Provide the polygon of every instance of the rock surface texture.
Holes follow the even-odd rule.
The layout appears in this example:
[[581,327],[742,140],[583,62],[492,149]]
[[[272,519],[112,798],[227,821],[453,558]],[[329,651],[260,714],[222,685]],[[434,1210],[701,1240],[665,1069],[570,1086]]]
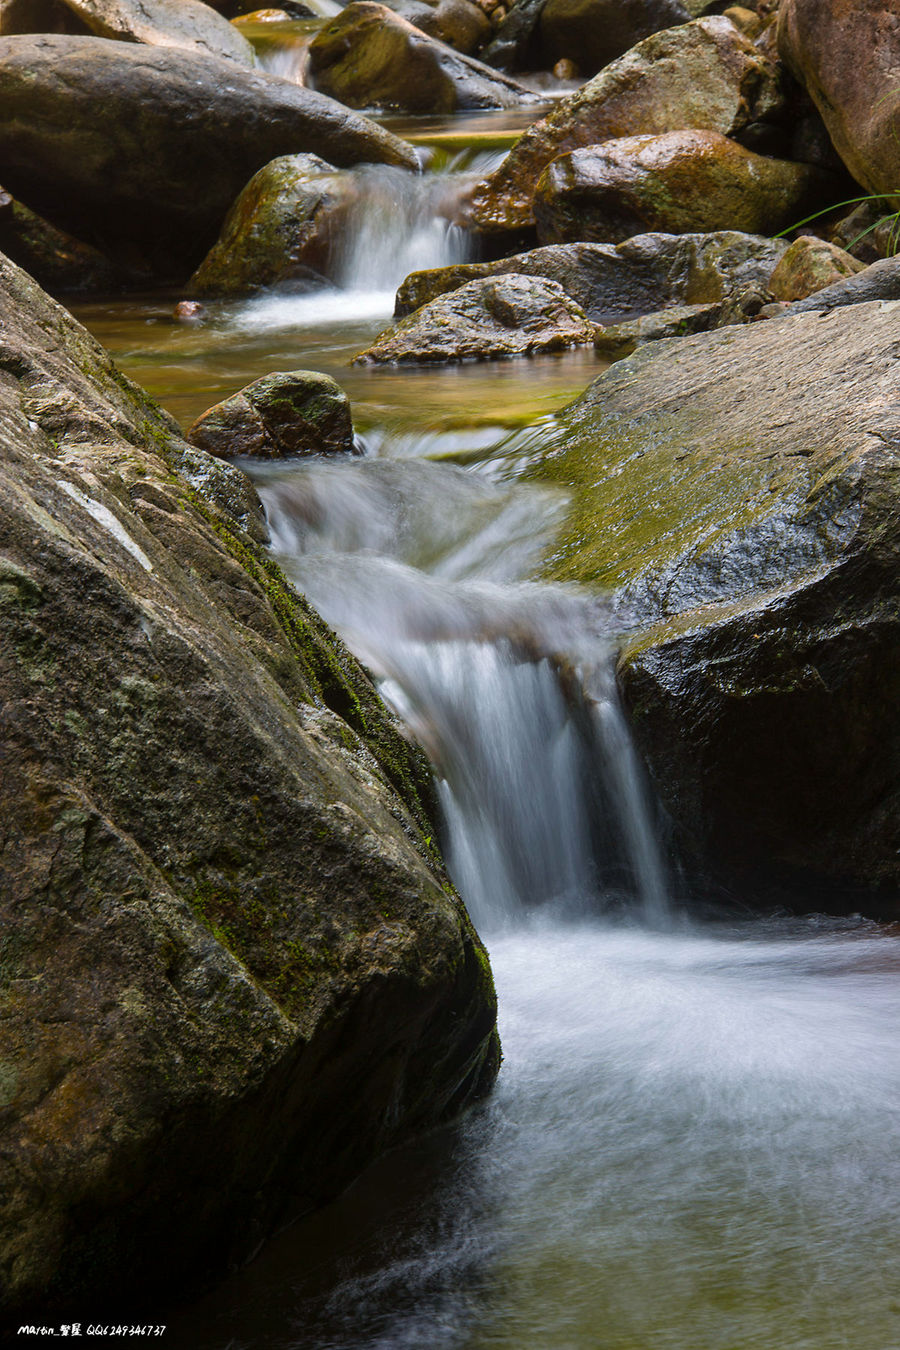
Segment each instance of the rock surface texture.
[[355,364],[400,363],[428,364],[492,359],[557,351],[592,342],[596,326],[588,320],[580,306],[555,281],[512,273],[470,282],[430,302],[380,335],[372,346],[355,358]]
[[745,286],[763,286],[788,245],[783,241],[729,231],[706,234],[644,234],[615,245],[583,243],[547,246],[493,262],[465,264],[413,273],[398,288],[394,316],[401,317],[473,280],[512,272],[557,281],[591,319],[604,323],[648,314],[671,305],[704,304],[725,300]]
[[778,23],[778,51],[787,65],[811,96],[823,118],[834,145],[853,177],[870,191],[894,195],[900,190],[900,12],[893,0],[829,0],[781,0]]
[[283,458],[287,456],[348,454],[355,448],[349,400],[338,384],[327,375],[310,371],[274,372],[256,381],[202,414],[189,429],[187,437],[191,443],[213,455],[227,457]]
[[777,300],[789,302],[804,298],[863,270],[864,264],[839,247],[812,236],[802,236],[792,242],[770,277],[768,288]]
[[532,198],[538,179],[551,161],[568,151],[622,137],[692,128],[732,135],[769,114],[778,99],[775,67],[724,17],[710,17],[650,36],[574,93],[561,99],[553,111],[525,132],[500,167],[475,189],[469,212],[472,225],[483,233],[503,232],[533,225]]
[[280,79],[209,56],[90,37],[0,37],[0,182],[30,207],[89,243],[102,239],[112,249],[141,250],[158,275],[182,281],[210,247],[229,206],[254,173],[278,155],[312,152],[339,166],[366,161],[418,167],[413,150],[393,135],[323,96]]
[[690,20],[691,16],[681,0],[546,0],[540,15],[539,30],[544,61],[549,68],[561,59],[571,59],[584,76],[590,76],[622,55],[642,40],[660,30],[680,25]]
[[247,66],[255,65],[254,49],[234,26],[200,0],[63,0],[69,10],[92,32],[100,37],[167,47],[176,47],[235,61]]
[[569,488],[573,505],[557,551],[548,561],[549,576],[615,591],[632,635],[625,640],[619,676],[636,735],[691,868],[740,893],[784,895],[778,888],[800,877],[814,885],[792,903],[870,908],[897,916],[900,874],[900,609],[900,404],[900,303],[873,303],[650,344],[610,369],[562,416],[567,435],[538,473]]
[[334,1194],[378,1152],[450,1115],[486,1090],[497,1067],[493,997],[486,957],[430,845],[425,762],[396,732],[366,676],[255,542],[263,528],[259,503],[242,473],[184,444],[170,420],[120,374],[88,334],[10,263],[0,259],[0,441],[3,451],[0,503],[0,810],[4,824],[0,871],[0,1281],[4,1314],[39,1309],[43,1320],[72,1307],[154,1308],[247,1258],[270,1229]]
[[318,32],[309,49],[309,74],[316,88],[352,108],[390,108],[413,114],[442,113],[488,108],[516,107],[537,99],[534,94],[513,80],[432,38],[384,5],[368,0],[355,0]]
[[560,156],[546,170],[536,186],[532,207],[543,244],[578,240],[619,242],[646,231],[679,233],[729,230],[774,235],[823,202],[835,180],[815,167],[756,155],[727,137],[712,131],[690,130],[622,138]]

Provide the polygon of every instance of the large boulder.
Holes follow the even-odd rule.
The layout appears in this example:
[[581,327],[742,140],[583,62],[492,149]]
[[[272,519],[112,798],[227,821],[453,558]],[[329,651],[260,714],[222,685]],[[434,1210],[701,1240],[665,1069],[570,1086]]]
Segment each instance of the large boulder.
[[783,230],[820,204],[835,182],[832,176],[814,167],[757,155],[717,132],[692,130],[622,138],[562,155],[545,170],[536,188],[532,207],[543,243],[575,241],[621,241],[644,232],[708,232],[725,230],[772,234]]
[[592,75],[653,33],[688,22],[692,17],[681,0],[545,0],[539,20],[539,32],[544,62],[549,69],[562,58],[572,60],[584,76]]
[[900,67],[900,14],[893,0],[831,0],[825,5],[816,0],[782,0],[778,22],[778,50],[788,67],[807,90],[819,110],[838,153],[856,180],[873,192],[894,195],[900,190],[900,137],[897,132],[900,97],[897,72]]
[[512,272],[557,281],[594,322],[606,323],[648,314],[671,305],[705,305],[725,300],[747,286],[764,286],[788,245],[783,241],[729,231],[706,234],[645,234],[616,245],[584,243],[550,245],[506,258],[482,263],[472,263],[411,273],[396,292],[395,317],[401,317],[473,280]]
[[354,452],[355,447],[349,400],[336,381],[324,374],[312,371],[274,372],[257,380],[206,411],[188,429],[187,440],[212,455],[229,458],[248,456],[271,459],[292,456],[338,455]]
[[309,47],[308,75],[316,88],[352,108],[376,107],[394,109],[413,114],[444,113],[476,109],[514,107],[537,99],[535,94],[513,80],[430,37],[384,5],[368,0],[355,0],[320,30]]
[[171,1301],[251,1254],[268,1231],[331,1196],[382,1150],[445,1119],[487,1090],[497,1066],[493,1000],[487,959],[433,849],[425,765],[392,724],[365,674],[254,541],[262,527],[260,505],[242,473],[185,445],[171,421],[120,374],[88,334],[10,263],[0,259],[0,302],[4,315],[0,410],[4,451],[0,500],[0,809],[4,823],[0,867],[0,1305],[10,1319],[72,1317],[74,1307],[129,1313]]
[[357,364],[431,364],[493,359],[560,351],[593,342],[595,326],[557,282],[513,273],[469,282],[448,295],[441,295],[378,336],[373,344],[353,360]]
[[256,64],[253,48],[234,26],[200,0],[63,0],[70,11],[93,33],[101,37],[154,45],[183,48],[196,53],[216,56],[250,66]]
[[548,576],[615,593],[626,634],[619,679],[639,743],[690,867],[748,901],[807,880],[793,901],[809,907],[880,907],[900,915],[900,726],[896,713],[900,692],[900,448],[900,303],[872,303],[649,344],[605,373],[561,416],[565,433],[536,476],[564,485],[571,495],[570,514],[548,566]]
[[284,283],[309,286],[324,285],[343,220],[355,195],[352,179],[313,155],[296,155],[277,158],[257,172],[236,199],[226,217],[216,243],[189,281],[190,289],[198,294],[241,294]]
[[622,137],[692,128],[732,135],[768,114],[777,105],[777,79],[775,69],[735,27],[722,16],[701,19],[648,37],[574,93],[560,100],[553,110],[524,133],[499,168],[475,188],[467,219],[480,233],[503,233],[533,225],[532,196],[541,174],[552,160],[568,151]]
[[91,244],[99,240],[130,255],[138,248],[159,276],[182,280],[211,246],[228,207],[253,174],[276,156],[310,151],[340,166],[367,160],[417,168],[414,150],[387,131],[315,92],[208,55],[99,39],[52,36],[0,38],[0,182],[30,207]]

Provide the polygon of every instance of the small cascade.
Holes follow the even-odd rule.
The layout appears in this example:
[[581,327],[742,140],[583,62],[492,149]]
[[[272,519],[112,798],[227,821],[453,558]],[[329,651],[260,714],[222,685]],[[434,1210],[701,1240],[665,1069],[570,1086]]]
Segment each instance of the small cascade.
[[[665,873],[643,775],[616,697],[607,611],[600,602],[571,589],[516,582],[506,558],[496,548],[497,521],[502,521],[520,574],[532,570],[559,510],[559,501],[538,491],[497,487],[449,465],[378,461],[347,466],[321,465],[269,471],[259,482],[277,554],[310,600],[381,680],[383,694],[428,754],[435,768],[446,826],[445,849],[450,871],[478,927],[486,932],[520,924],[528,913],[543,909],[575,918],[621,903],[637,905],[649,923],[661,924],[667,912]],[[531,507],[527,530],[519,516],[524,503]]]

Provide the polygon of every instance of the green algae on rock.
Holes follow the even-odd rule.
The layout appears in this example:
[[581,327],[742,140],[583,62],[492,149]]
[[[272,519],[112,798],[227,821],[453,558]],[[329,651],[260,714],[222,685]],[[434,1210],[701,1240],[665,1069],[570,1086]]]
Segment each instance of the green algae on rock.
[[0,365],[0,442],[3,446],[0,571],[3,850],[0,856],[0,1059],[5,1067],[0,1122],[0,1279],[4,1312],[59,1309],[102,1298],[104,1308],[133,1308],[141,1295],[177,1297],[247,1258],[271,1229],[329,1198],[384,1149],[448,1117],[487,1090],[498,1067],[494,997],[482,949],[434,851],[428,766],[391,720],[365,673],[260,548],[259,504],[240,471],[186,445],[170,419],[122,375],[82,328],[12,264],[0,258],[0,299],[6,323]]
[[210,454],[227,457],[250,456],[261,458],[277,458],[294,455],[329,455],[354,453],[354,438],[349,400],[338,384],[329,376],[313,371],[275,372],[261,378],[202,414],[187,431],[187,439]]
[[623,648],[619,677],[637,740],[693,870],[744,894],[799,878],[815,887],[815,906],[848,905],[894,914],[900,875],[900,735],[895,712],[900,693],[900,495],[900,425],[895,394],[900,368],[900,303],[873,303],[652,343],[614,366],[562,415],[565,433],[535,475],[565,486],[573,496],[568,522],[546,568],[548,576],[614,591],[632,631]]

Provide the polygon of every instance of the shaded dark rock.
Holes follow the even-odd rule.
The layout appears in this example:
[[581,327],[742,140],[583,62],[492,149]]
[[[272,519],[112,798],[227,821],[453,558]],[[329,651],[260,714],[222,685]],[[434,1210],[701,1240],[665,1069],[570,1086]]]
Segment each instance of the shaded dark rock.
[[497,26],[494,37],[482,53],[482,59],[491,66],[512,72],[535,69],[542,63],[536,29],[545,0],[515,0],[501,24]]
[[435,299],[378,336],[372,346],[355,358],[355,363],[404,363],[427,364],[491,359],[558,351],[592,342],[595,329],[578,304],[554,281],[512,273],[471,282]]
[[549,67],[562,58],[573,60],[585,75],[592,75],[628,51],[642,40],[661,30],[686,23],[692,17],[681,0],[546,0],[540,15],[539,32],[544,64]]
[[141,249],[159,276],[182,281],[209,248],[229,206],[253,174],[278,155],[311,151],[340,166],[368,160],[417,168],[414,151],[390,133],[319,94],[271,76],[193,52],[88,38],[46,36],[0,38],[0,179],[11,192],[59,226],[116,257],[116,250]]
[[309,74],[316,88],[353,108],[391,108],[410,113],[448,113],[470,109],[516,107],[538,98],[513,80],[426,35],[384,5],[367,0],[355,0],[318,32],[309,49]]
[[535,477],[563,485],[571,494],[570,514],[548,566],[548,576],[614,592],[630,634],[624,640],[619,677],[636,736],[691,870],[749,901],[764,893],[806,882],[806,904],[900,914],[900,727],[895,714],[900,691],[900,411],[898,403],[900,304],[854,306],[649,344],[605,372],[562,417],[564,433]]
[[500,167],[475,188],[467,218],[472,227],[485,234],[508,232],[533,225],[532,198],[538,181],[547,166],[563,152],[635,134],[658,134],[689,127],[731,135],[768,114],[780,103],[776,70],[727,19],[713,16],[650,36],[575,92],[561,99],[551,112],[524,133]]
[[533,209],[542,243],[579,240],[620,241],[646,231],[673,232],[731,230],[752,233],[777,233],[820,204],[834,186],[834,178],[815,167],[766,158],[753,153],[717,132],[688,130],[661,135],[628,137],[577,150],[556,159],[543,174],[534,193]]
[[146,276],[113,263],[99,251],[54,226],[0,188],[0,249],[45,287],[56,293],[67,293],[91,291],[114,291],[146,282]]
[[211,454],[223,457],[251,456],[262,458],[277,458],[302,455],[329,455],[354,453],[354,439],[349,400],[338,384],[327,375],[309,371],[276,372],[257,380],[201,415],[186,433],[190,442]]
[[618,244],[585,244],[551,245],[492,262],[460,265],[414,273],[407,277],[397,292],[395,316],[400,317],[474,279],[513,272],[556,280],[593,321],[606,322],[649,314],[671,304],[706,304],[721,301],[750,284],[764,284],[788,245],[783,241],[729,231],[707,234],[645,234]]
[[183,443],[170,419],[118,372],[90,336],[10,263],[0,260],[4,330],[0,369],[0,421],[3,437],[0,549],[0,808],[2,812],[0,992],[0,1268],[5,1315],[71,1316],[74,1306],[126,1312],[172,1300],[247,1258],[271,1229],[331,1197],[379,1152],[451,1115],[487,1090],[498,1064],[488,961],[433,851],[428,767],[395,728],[365,674],[235,518],[255,495],[241,472]]

